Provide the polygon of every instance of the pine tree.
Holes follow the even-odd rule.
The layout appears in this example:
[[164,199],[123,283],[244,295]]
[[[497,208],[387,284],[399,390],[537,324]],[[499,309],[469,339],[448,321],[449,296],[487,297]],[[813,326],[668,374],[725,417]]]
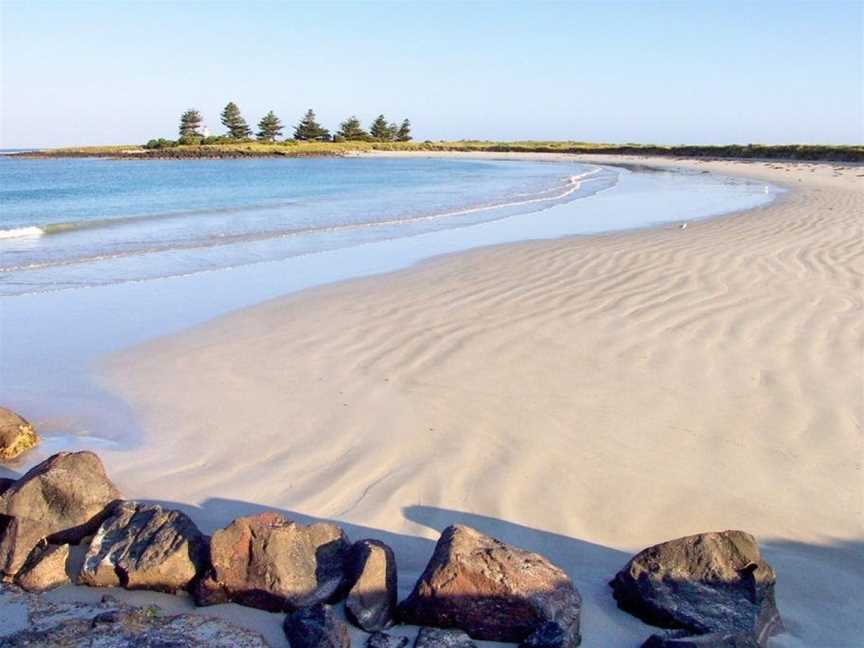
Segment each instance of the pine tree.
[[179,133],[181,138],[186,137],[200,137],[201,133],[199,132],[203,119],[199,111],[191,109],[186,111],[181,115],[180,122]]
[[340,124],[340,128],[336,135],[341,138],[348,141],[364,141],[369,139],[369,135],[362,127],[360,122],[356,116],[352,116]]
[[245,139],[251,136],[252,132],[244,118],[243,118],[237,105],[230,101],[221,112],[221,121],[228,131],[228,136],[234,139]]
[[260,141],[267,142],[272,142],[281,136],[283,128],[281,122],[274,112],[270,111],[261,119],[258,125],[259,131],[256,136]]
[[370,128],[370,133],[373,139],[380,141],[390,141],[394,134],[391,130],[391,126],[387,121],[383,114],[375,119]]
[[411,141],[412,138],[411,133],[411,126],[410,122],[406,117],[398,129],[394,138],[398,141],[403,142]]
[[329,130],[324,128],[316,121],[316,117],[313,110],[309,109],[295,128],[294,135],[294,140],[305,140],[309,141],[314,140],[328,141],[330,138]]

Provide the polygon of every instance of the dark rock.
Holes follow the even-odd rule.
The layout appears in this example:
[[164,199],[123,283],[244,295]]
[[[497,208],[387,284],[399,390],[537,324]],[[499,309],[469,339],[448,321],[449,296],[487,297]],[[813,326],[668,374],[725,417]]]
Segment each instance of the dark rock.
[[358,541],[352,545],[347,564],[348,581],[350,588],[345,607],[347,617],[353,623],[367,632],[386,629],[394,624],[397,599],[397,571],[395,557],[390,547],[380,541],[367,539]]
[[558,623],[550,621],[542,624],[520,644],[521,648],[566,648],[568,645],[568,638],[566,632]]
[[760,648],[755,636],[748,633],[735,635],[718,633],[695,635],[685,630],[678,630],[653,635],[643,644],[643,648]]
[[32,425],[22,417],[10,410],[0,407],[0,461],[9,461],[16,458],[38,443],[38,437]]
[[55,544],[76,543],[96,530],[104,517],[108,506],[120,498],[120,493],[107,477],[101,460],[92,452],[58,453],[34,467],[0,496],[0,572],[13,577],[21,568],[36,545],[45,540]]
[[381,632],[373,632],[368,638],[366,644],[366,648],[406,648],[411,641],[406,637],[397,636]]
[[292,648],[349,648],[350,640],[347,628],[333,613],[330,607],[320,603],[307,607],[301,608],[287,616],[283,625],[284,630]]
[[33,552],[29,560],[18,574],[16,578],[17,584],[28,592],[43,592],[70,583],[68,571],[68,565],[70,553],[68,544],[62,545],[48,545],[40,551]]
[[[681,629],[692,635],[715,635],[737,637],[736,641],[746,641],[748,637],[763,647],[769,637],[782,631],[782,623],[774,599],[775,576],[771,567],[762,559],[755,537],[741,531],[725,531],[684,537],[647,548],[632,558],[610,583],[619,607],[649,623],[663,627]],[[688,641],[702,641],[699,645],[713,645],[710,637],[688,637]],[[660,636],[663,641],[682,640]]]
[[9,489],[15,483],[16,479],[6,478],[0,478],[0,496]]
[[581,598],[565,573],[538,554],[517,549],[465,526],[451,526],[444,530],[428,565],[409,597],[399,605],[399,619],[410,624],[462,629],[475,639],[515,642],[523,641],[548,621],[556,622],[567,636],[563,646],[577,646],[580,641],[579,629]]
[[346,584],[345,564],[350,544],[344,532],[337,526],[329,523],[318,523],[307,526],[295,523],[274,512],[235,519],[229,526],[214,533],[210,543],[210,571],[195,590],[196,602],[201,606],[231,601],[271,611],[289,610],[324,602],[335,602],[344,596]]
[[477,648],[477,646],[471,639],[468,634],[460,630],[423,627],[420,630],[415,641],[414,648]]
[[145,589],[169,592],[185,589],[204,571],[207,559],[207,546],[206,539],[189,517],[180,511],[163,509],[157,505],[147,505],[124,502],[113,507],[110,516],[104,520],[91,542],[78,578],[78,584],[99,587],[123,587],[129,589]]

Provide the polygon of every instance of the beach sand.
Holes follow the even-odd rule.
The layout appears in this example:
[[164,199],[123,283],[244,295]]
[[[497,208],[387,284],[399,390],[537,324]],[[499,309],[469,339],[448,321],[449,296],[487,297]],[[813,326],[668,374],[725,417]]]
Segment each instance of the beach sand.
[[[864,498],[862,426],[864,219],[864,166],[595,157],[586,161],[687,167],[755,178],[792,188],[772,205],[736,215],[633,232],[492,247],[440,258],[400,272],[323,287],[250,308],[110,358],[101,381],[131,406],[145,431],[139,448],[102,452],[110,474],[127,497],[181,504],[207,532],[240,515],[274,508],[302,520],[325,518],[342,522],[352,539],[375,536],[393,544],[399,564],[400,594],[405,595],[424,565],[441,528],[456,521],[547,556],[569,573],[584,597],[583,646],[636,646],[654,630],[615,607],[607,582],[635,551],[653,543],[696,532],[737,528],[756,534],[778,575],[778,604],[790,631],[772,646],[853,646],[864,633],[859,596],[864,587]],[[209,610],[262,627],[274,642],[280,639],[279,617],[223,605]]]

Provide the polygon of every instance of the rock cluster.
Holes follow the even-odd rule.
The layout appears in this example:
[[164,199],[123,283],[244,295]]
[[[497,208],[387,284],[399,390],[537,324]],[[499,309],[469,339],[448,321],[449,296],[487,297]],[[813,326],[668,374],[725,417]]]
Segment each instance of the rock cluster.
[[[351,544],[343,530],[333,523],[300,524],[272,511],[236,519],[207,539],[184,512],[122,500],[95,453],[79,452],[55,454],[16,480],[0,480],[0,572],[5,581],[15,581],[23,590],[39,592],[74,581],[85,586],[191,592],[199,606],[230,602],[286,614],[283,628],[293,648],[349,648],[350,641],[346,626],[332,606],[343,601],[347,620],[368,633],[367,648],[407,648],[410,639],[381,632],[399,623],[422,625],[414,641],[414,648],[475,648],[474,640],[516,642],[523,648],[574,648],[580,644],[581,597],[566,573],[539,554],[514,547],[466,526],[450,526],[442,532],[430,560],[408,597],[397,606],[397,569],[395,553],[382,542],[368,538]],[[775,577],[753,537],[739,530],[685,537],[648,548],[633,557],[610,583],[619,607],[647,622],[668,630],[651,635],[643,645],[656,648],[760,648],[783,627],[774,600]],[[68,645],[84,645],[86,631],[106,646],[187,644],[203,634],[202,618],[166,617],[155,611],[153,622],[140,620],[141,610],[117,607],[86,619],[72,618],[50,631],[69,638]],[[35,627],[3,639],[2,645],[38,645],[42,630]],[[83,564],[73,567],[71,545],[82,544]],[[237,637],[236,645],[259,645],[257,637]]]

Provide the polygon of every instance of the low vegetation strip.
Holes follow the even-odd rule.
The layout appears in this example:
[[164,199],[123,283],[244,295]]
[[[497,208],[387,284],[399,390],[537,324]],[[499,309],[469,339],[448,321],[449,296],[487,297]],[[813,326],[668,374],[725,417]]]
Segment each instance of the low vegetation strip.
[[701,146],[679,145],[669,146],[632,144],[608,144],[573,141],[525,141],[501,142],[480,140],[405,142],[346,141],[332,142],[287,140],[269,143],[251,141],[226,143],[185,145],[181,144],[159,148],[147,148],[141,145],[80,147],[49,149],[26,153],[31,157],[105,157],[142,159],[157,158],[163,159],[268,157],[339,156],[374,151],[489,152],[596,154],[757,159],[864,162],[864,145],[721,145]]

